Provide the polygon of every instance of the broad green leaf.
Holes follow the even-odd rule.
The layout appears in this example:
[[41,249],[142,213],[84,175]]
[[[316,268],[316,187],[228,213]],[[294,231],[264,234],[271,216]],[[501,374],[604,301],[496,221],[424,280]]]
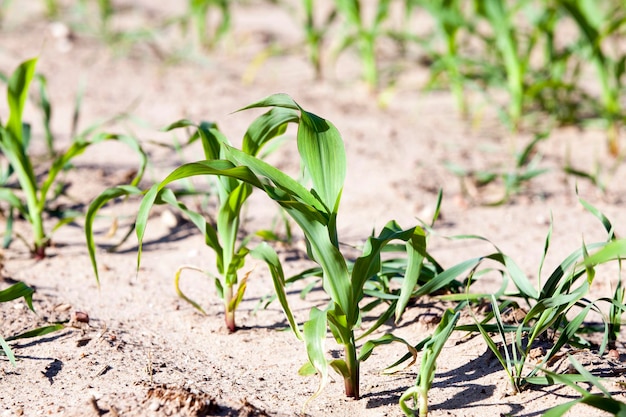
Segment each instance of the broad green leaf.
[[585,265],[593,266],[601,264],[618,259],[625,258],[626,256],[626,239],[618,239],[608,243],[603,247],[599,250],[585,259]]
[[258,101],[242,108],[237,111],[242,111],[248,109],[263,107],[280,107],[288,109],[297,110],[301,110],[297,104],[290,96],[286,94],[278,93],[279,94],[274,94],[264,99]]
[[143,238],[145,231],[150,210],[157,198],[159,192],[169,184],[177,180],[195,176],[208,175],[221,175],[235,178],[246,182],[261,189],[262,185],[258,178],[246,167],[235,167],[231,162],[222,160],[214,160],[210,161],[202,161],[185,164],[176,169],[171,173],[161,182],[151,187],[142,200],[138,213],[136,223],[136,231],[139,244],[138,253],[138,267],[141,257]]
[[23,297],[27,304],[30,310],[34,311],[32,303],[32,297],[34,290],[30,287],[24,283],[20,281],[12,285],[5,289],[0,291],[0,303],[11,301],[19,298]]
[[339,205],[339,201],[345,180],[346,170],[346,158],[344,144],[338,131],[331,123],[311,113],[301,110],[301,121],[298,131],[298,149],[307,170],[311,176],[314,190],[321,197],[322,201],[331,212],[336,213]]
[[32,58],[20,64],[10,77],[8,84],[8,92],[7,96],[10,111],[10,115],[6,127],[11,134],[21,142],[22,134],[22,116],[23,110],[28,94],[30,84],[35,73],[35,70],[38,59]]
[[300,120],[298,113],[292,109],[288,109],[276,107],[265,113],[254,120],[245,133],[242,144],[242,151],[251,155],[257,156],[264,145],[272,139],[283,134],[284,134],[288,123],[296,123]]
[[231,263],[234,259],[235,253],[235,247],[237,240],[239,229],[240,214],[245,202],[252,192],[252,186],[244,182],[240,182],[237,187],[229,191],[225,199],[220,202],[220,206],[217,218],[217,232],[221,241],[223,252],[223,270],[220,271],[224,276],[227,285],[232,285],[236,283],[237,279],[236,274],[230,273]]
[[426,235],[423,229],[416,227],[410,239],[406,243],[407,260],[408,266],[403,281],[395,313],[395,322],[398,323],[416,286],[421,273],[424,260],[427,256],[426,251]]

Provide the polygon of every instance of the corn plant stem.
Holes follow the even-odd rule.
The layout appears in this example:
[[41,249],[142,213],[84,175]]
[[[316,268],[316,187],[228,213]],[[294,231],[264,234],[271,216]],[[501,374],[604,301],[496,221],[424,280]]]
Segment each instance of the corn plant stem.
[[235,310],[231,308],[231,301],[233,298],[233,285],[227,284],[224,293],[224,303],[225,323],[230,333],[236,332],[235,315]]
[[363,39],[361,42],[359,50],[363,66],[363,73],[364,79],[371,90],[376,90],[378,83],[378,75],[375,50],[375,41],[372,34],[368,33],[363,33]]
[[[427,417],[428,415],[428,395],[429,387],[427,386],[426,387],[422,387],[418,388],[419,393],[418,397],[418,401],[419,417]],[[424,384],[428,385],[428,383]]]
[[354,333],[351,331],[351,336],[350,343],[344,346],[346,363],[349,373],[349,377],[344,377],[345,389],[345,393],[347,397],[351,397],[358,400],[360,398],[359,383],[360,364],[357,355]]
[[463,118],[467,116],[467,107],[464,94],[464,90],[460,72],[457,64],[454,58],[458,56],[456,38],[455,34],[449,34],[446,38],[447,50],[446,63],[450,76],[451,89],[457,103],[457,105]]
[[21,161],[11,161],[12,165],[18,175],[20,186],[24,192],[28,209],[29,216],[29,220],[31,224],[34,237],[33,255],[38,259],[42,259],[45,257],[46,237],[42,216],[43,208],[41,202],[37,197],[37,186],[34,180],[35,176],[29,161],[25,163]]

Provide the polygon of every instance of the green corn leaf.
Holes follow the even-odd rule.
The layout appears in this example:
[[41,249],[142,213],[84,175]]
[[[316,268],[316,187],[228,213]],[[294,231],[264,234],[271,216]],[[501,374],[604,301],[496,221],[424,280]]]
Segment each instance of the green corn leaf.
[[329,222],[330,214],[327,208],[318,197],[308,190],[300,183],[281,171],[256,157],[247,154],[232,147],[225,147],[227,159],[238,165],[246,167],[252,173],[260,178],[264,178],[270,181],[275,187],[264,184],[259,179],[254,183],[243,178],[239,178],[254,186],[263,190],[274,200],[297,201],[301,202],[309,206],[321,216],[326,225]]
[[27,304],[30,310],[34,311],[32,303],[32,296],[34,292],[32,288],[28,286],[24,283],[20,281],[3,290],[0,291],[0,303],[11,301],[15,299],[23,297]]
[[601,221],[608,235],[607,240],[615,240],[615,235],[614,228],[610,221],[602,212],[585,200],[579,197],[579,201],[583,206],[588,211]]
[[448,308],[444,313],[430,340],[425,345],[417,384],[425,384],[428,390],[434,378],[436,367],[436,361],[460,317],[460,311],[455,312]]
[[301,121],[298,131],[298,149],[313,182],[313,186],[328,209],[335,213],[337,212],[342,189],[345,181],[346,169],[346,158],[344,144],[338,131],[331,123],[301,109]]
[[[203,147],[205,155],[205,159],[210,160],[223,158],[223,145],[228,145],[229,143],[228,139],[223,135],[216,124],[211,122],[201,122],[197,132]],[[220,201],[226,196],[220,194]],[[236,186],[236,183],[232,185],[232,187]]]
[[237,187],[229,191],[225,199],[221,203],[217,218],[217,231],[222,243],[224,268],[220,273],[225,274],[226,284],[231,285],[235,284],[237,279],[236,274],[230,273],[231,264],[234,260],[235,254],[235,247],[237,240],[237,236],[239,229],[240,213],[245,202],[252,192],[252,187],[246,183],[240,182]]
[[[366,281],[381,271],[381,264],[380,253],[389,242],[393,240],[398,239],[406,242],[412,238],[414,233],[415,227],[404,231],[394,220],[385,225],[378,236],[368,238],[364,246],[362,255],[356,260],[352,269],[351,277],[353,294],[352,293],[353,300],[360,300],[363,296],[363,287]],[[409,296],[415,285],[409,289]],[[407,281],[411,281],[411,276]]]
[[246,167],[235,167],[231,162],[222,160],[213,160],[211,161],[203,161],[185,164],[176,169],[161,182],[151,187],[142,200],[138,213],[136,223],[136,232],[139,244],[138,253],[138,268],[141,257],[143,237],[145,233],[149,213],[151,208],[155,202],[160,191],[172,182],[182,179],[194,176],[209,175],[222,175],[232,177],[249,183],[261,189],[262,185],[258,178]]
[[15,357],[10,347],[4,338],[0,335],[0,346],[5,355],[7,356],[10,362],[13,366],[17,365]]
[[46,142],[48,149],[49,154],[52,155],[54,154],[54,146],[53,142],[54,138],[50,126],[51,118],[52,114],[52,110],[47,91],[47,81],[46,77],[40,74],[36,74],[34,78],[38,81],[39,91],[39,105],[41,109],[43,118],[43,123],[45,134]]
[[418,297],[432,293],[448,285],[466,271],[477,267],[483,260],[482,256],[464,261],[454,266],[449,268],[438,274],[432,279],[415,291],[412,296],[414,297]]
[[7,188],[0,188],[0,201],[6,201],[11,207],[15,208],[27,219],[29,219],[29,214],[27,208],[22,201],[11,189]]
[[242,144],[242,151],[251,155],[257,156],[264,145],[272,139],[285,133],[288,123],[297,123],[299,119],[298,113],[292,109],[276,107],[265,113],[253,121],[245,133]]
[[347,316],[349,326],[355,325],[358,320],[358,309],[355,309],[357,303],[352,297],[352,289],[346,262],[339,250],[330,239],[326,225],[319,221],[319,214],[306,206],[297,202],[289,203],[279,202],[287,212],[301,228],[306,236],[312,257],[322,268],[324,272],[323,285],[324,289]]
[[155,203],[157,204],[164,202],[184,213],[188,218],[198,229],[204,235],[206,244],[215,251],[217,259],[218,269],[223,273],[225,269],[223,265],[223,250],[218,236],[215,230],[206,220],[202,214],[190,209],[183,203],[178,200],[174,192],[167,188],[163,188],[157,196]]
[[176,129],[183,128],[192,127],[196,127],[195,123],[187,119],[182,119],[167,125],[167,126],[160,129],[160,130],[164,132],[168,132]]
[[367,341],[362,347],[358,359],[360,361],[365,361],[370,357],[376,347],[393,343],[399,343],[404,345],[407,347],[412,358],[409,363],[402,366],[390,367],[386,368],[384,372],[386,374],[392,374],[402,369],[406,369],[415,363],[417,358],[417,349],[414,347],[404,339],[391,334],[387,334],[377,339]]
[[[396,308],[397,300],[392,301],[388,307],[383,314],[380,315],[367,331],[366,331],[358,337],[359,340],[364,338],[368,336],[375,331],[384,324],[392,317],[395,312]],[[384,294],[377,294],[372,296],[380,298],[384,298]],[[365,311],[365,307],[363,310]]]
[[585,259],[585,265],[591,265],[589,266],[597,265],[618,259],[626,257],[626,239],[619,239],[608,243],[603,247],[599,250]]
[[85,223],[84,227],[88,251],[94,273],[99,286],[99,275],[95,253],[95,242],[93,232],[93,224],[98,211],[108,202],[117,198],[132,195],[141,195],[142,191],[138,187],[122,185],[120,186],[110,188],[104,191],[93,200],[90,204],[85,215]]
[[37,183],[31,162],[26,153],[30,130],[29,126],[22,123],[22,115],[30,84],[34,75],[37,58],[22,62],[9,78],[7,96],[10,112],[6,127],[0,126],[0,151],[9,159],[10,169],[16,172],[21,189],[24,193],[34,237],[36,251],[43,248],[46,239],[40,205],[37,194]]
[[290,96],[286,94],[278,93],[279,94],[274,94],[256,102],[242,108],[237,111],[241,111],[249,109],[267,107],[280,107],[288,109],[297,110],[301,110],[297,104]]
[[6,338],[6,341],[11,341],[21,339],[31,338],[43,336],[63,329],[66,327],[62,324],[56,324],[52,325],[44,326],[31,330]]
[[[245,107],[241,110],[259,107],[279,107],[300,111],[300,123],[298,129],[298,149],[305,165],[313,181],[313,186],[328,210],[336,212],[345,179],[346,160],[344,144],[338,131],[330,122],[304,110],[288,96],[283,94],[275,94],[263,100]],[[292,120],[288,113],[286,119]]]
[[302,339],[302,335],[289,306],[285,289],[285,280],[282,265],[275,251],[266,243],[262,243],[249,252],[253,257],[264,261],[269,268],[272,278],[276,295],[286,316],[292,330],[298,339]]
[[408,266],[402,284],[398,301],[395,312],[395,322],[398,323],[407,305],[420,277],[424,260],[427,256],[426,251],[426,235],[423,229],[416,227],[410,239],[406,242],[407,260]]
[[21,142],[22,134],[22,116],[23,110],[28,94],[29,87],[35,73],[35,70],[38,59],[34,58],[23,62],[19,66],[13,73],[10,78],[8,84],[8,102],[10,111],[10,115],[6,127],[9,132],[17,139]]
[[341,359],[336,359],[329,362],[330,367],[336,372],[340,375],[341,375],[344,380],[350,378],[350,371],[347,364],[345,360]]

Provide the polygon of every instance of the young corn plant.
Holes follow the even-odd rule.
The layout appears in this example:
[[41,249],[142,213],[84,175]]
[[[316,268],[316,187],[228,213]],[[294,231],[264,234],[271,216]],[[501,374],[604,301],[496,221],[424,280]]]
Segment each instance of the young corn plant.
[[[209,49],[214,46],[216,42],[227,33],[230,28],[231,22],[231,14],[228,0],[188,0],[188,14],[183,19],[183,23],[186,30],[187,19],[189,19],[195,31],[195,36],[198,43],[203,49]],[[207,23],[209,16],[210,9],[218,9],[221,16],[220,21],[213,33],[210,33]]]
[[[404,392],[400,399],[400,407],[407,417],[414,416],[418,411],[420,417],[426,417],[428,414],[428,394],[435,376],[436,366],[437,359],[455,327],[460,317],[460,311],[455,312],[449,309],[444,312],[440,322],[432,335],[424,345],[420,369],[415,385]],[[408,402],[412,400],[417,405],[417,409],[410,408]]]
[[[132,184],[137,184],[143,173],[147,158],[144,152],[134,138],[125,135],[95,134],[91,137],[78,136],[67,150],[55,157],[41,181],[35,171],[33,162],[28,152],[30,137],[30,127],[22,121],[23,110],[28,93],[29,86],[34,76],[37,58],[21,63],[9,79],[7,95],[10,113],[6,124],[0,126],[0,150],[8,162],[4,180],[0,188],[0,200],[6,201],[12,209],[17,210],[31,225],[33,242],[30,246],[31,252],[36,259],[43,259],[50,242],[50,235],[44,228],[44,214],[48,208],[49,196],[57,177],[69,164],[72,159],[80,155],[91,145],[110,140],[115,140],[126,144],[140,155],[141,166]],[[62,217],[52,231],[73,220],[74,216]],[[14,175],[20,190],[14,190],[9,184]]]
[[609,152],[616,157],[619,153],[619,129],[623,120],[622,110],[620,100],[620,93],[622,89],[622,78],[626,70],[626,54],[613,58],[608,53],[607,40],[614,36],[618,36],[626,23],[626,14],[623,9],[623,5],[618,2],[614,3],[607,2],[608,7],[600,7],[594,2],[586,0],[561,0],[560,5],[570,15],[578,27],[580,34],[577,51],[585,59],[589,59],[596,70],[596,74],[601,88],[602,116],[607,122],[607,132]]
[[493,37],[488,40],[492,44],[499,57],[504,69],[506,80],[507,90],[509,94],[509,104],[508,115],[514,129],[518,128],[523,112],[525,93],[524,79],[528,69],[530,54],[523,52],[518,33],[513,18],[517,9],[524,2],[517,2],[511,6],[504,0],[496,0],[487,2],[477,1],[476,6],[479,15],[483,17],[493,31]]
[[337,15],[337,11],[334,7],[328,14],[321,25],[316,22],[316,13],[315,0],[303,0],[303,5],[305,16],[304,29],[306,42],[308,49],[310,63],[313,65],[316,78],[321,80],[322,76],[322,49],[326,33]]
[[[400,294],[394,309],[397,319],[402,314],[415,287],[425,258],[425,232],[419,226],[403,230],[394,222],[388,223],[378,235],[369,238],[350,273],[344,255],[340,252],[336,226],[340,198],[346,171],[345,149],[340,134],[330,122],[304,110],[287,95],[277,94],[246,107],[244,109],[270,107],[269,113],[278,117],[272,126],[298,122],[297,144],[303,166],[312,183],[310,190],[293,178],[244,150],[239,150],[222,141],[213,141],[219,148],[214,154],[222,159],[210,159],[186,164],[176,169],[160,183],[151,188],[145,196],[137,220],[137,233],[140,243],[143,237],[149,208],[168,184],[174,181],[195,176],[210,175],[239,181],[262,191],[285,210],[305,234],[309,257],[319,264],[323,272],[322,287],[331,300],[325,309],[312,308],[308,320],[301,331],[295,322],[285,295],[284,279],[278,258],[268,245],[260,245],[252,252],[267,263],[271,271],[276,292],[294,333],[305,341],[309,363],[302,368],[301,373],[318,372],[321,380],[316,396],[328,381],[328,372],[331,367],[343,377],[346,395],[359,399],[359,359],[355,332],[361,324],[360,302],[364,296],[363,288],[369,278],[379,272],[381,265],[381,250],[394,239],[405,242],[408,264]],[[344,359],[326,360],[324,345],[328,328],[344,350]]]
[[[98,210],[111,200],[124,196],[145,194],[140,207],[136,223],[137,234],[140,244],[138,259],[138,266],[141,259],[141,246],[151,208],[155,204],[167,204],[183,213],[204,235],[206,244],[215,252],[217,274],[213,278],[219,297],[224,303],[225,325],[231,333],[237,329],[235,315],[238,307],[244,296],[247,282],[247,275],[241,279],[240,272],[249,253],[248,243],[252,236],[240,239],[242,216],[242,211],[253,189],[248,182],[229,176],[212,176],[218,209],[215,223],[210,223],[200,211],[190,209],[182,200],[182,196],[166,186],[172,181],[169,177],[154,186],[146,193],[136,187],[120,186],[106,190],[91,203],[87,212],[85,230],[89,252],[97,279],[99,280],[93,235],[93,223]],[[291,112],[276,108],[258,117],[250,126],[243,138],[242,147],[244,153],[253,157],[258,156],[270,141],[283,135],[288,124],[297,120]],[[226,157],[224,152],[229,142],[214,123],[203,122],[197,125],[187,120],[181,120],[166,127],[165,132],[181,128],[194,128],[195,132],[190,136],[189,143],[200,140],[206,161],[219,160]],[[183,293],[180,287],[181,273],[186,270],[202,270],[191,266],[183,266],[175,272],[175,287],[178,295],[204,313],[199,304]],[[193,165],[186,164],[183,170],[187,178],[196,174]]]
[[431,78],[435,78],[438,74],[444,71],[448,73],[450,89],[455,98],[457,106],[463,117],[467,116],[468,109],[465,94],[465,83],[462,64],[464,59],[461,55],[459,45],[459,33],[466,31],[471,32],[473,31],[471,23],[465,16],[463,8],[463,2],[456,0],[440,0],[434,1],[422,0],[415,3],[424,8],[434,19],[439,35],[443,40],[443,51],[439,53],[435,53],[436,61],[431,73]]
[[379,75],[376,50],[377,41],[384,32],[382,27],[388,17],[391,0],[379,0],[376,4],[376,11],[372,23],[367,23],[362,8],[363,3],[359,0],[339,0],[335,3],[339,14],[346,22],[345,29],[346,33],[341,36],[340,42],[336,53],[338,54],[351,47],[356,47],[360,58],[363,71],[363,79],[372,90],[377,89],[379,82]]
[[[532,351],[541,340],[549,340],[551,345],[539,360],[540,364],[548,363],[557,356],[566,344],[582,347],[589,347],[590,343],[578,335],[588,314],[592,310],[602,315],[605,322],[603,339],[599,349],[601,355],[611,340],[611,316],[607,319],[599,307],[599,302],[607,302],[616,309],[614,315],[624,308],[614,299],[601,298],[595,301],[588,300],[589,291],[595,277],[595,266],[617,258],[626,253],[626,245],[619,241],[613,240],[613,228],[608,219],[588,203],[581,199],[581,203],[593,214],[601,219],[609,237],[608,242],[600,242],[583,246],[568,256],[552,273],[543,285],[541,281],[542,267],[551,241],[551,228],[546,238],[543,254],[538,273],[540,291],[536,290],[518,266],[509,258],[501,253],[500,261],[506,274],[512,278],[518,292],[511,294],[490,295],[492,311],[484,320],[473,325],[456,327],[460,330],[479,331],[490,349],[500,362],[507,374],[512,390],[518,393],[529,384],[542,385],[551,383],[545,376],[536,376],[541,370],[540,366],[529,366],[528,360]],[[526,302],[529,308],[519,323],[509,324],[503,318],[502,313],[520,305],[517,300]],[[501,347],[491,334],[499,335]],[[597,253],[590,256],[588,250],[599,249]],[[492,325],[487,323],[493,319]]]

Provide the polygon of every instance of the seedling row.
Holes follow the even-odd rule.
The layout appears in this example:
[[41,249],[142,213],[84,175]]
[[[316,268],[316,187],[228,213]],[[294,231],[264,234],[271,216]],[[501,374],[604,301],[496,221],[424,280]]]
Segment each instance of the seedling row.
[[[123,198],[141,201],[131,229],[138,241],[137,268],[141,266],[142,246],[153,206],[166,205],[196,227],[216,262],[209,270],[185,265],[171,274],[178,295],[201,312],[210,295],[182,293],[180,282],[188,270],[200,270],[214,283],[217,296],[222,300],[224,325],[230,332],[238,331],[237,310],[246,293],[249,272],[243,268],[252,257],[263,263],[274,287],[266,302],[278,302],[295,340],[300,341],[308,359],[297,372],[317,376],[320,385],[310,399],[302,399],[303,409],[326,389],[332,372],[344,381],[345,396],[357,399],[363,397],[360,365],[376,351],[391,343],[403,345],[407,353],[388,365],[389,374],[414,365],[419,369],[417,380],[401,395],[398,407],[407,415],[428,415],[428,394],[437,373],[437,358],[453,333],[479,335],[500,363],[513,393],[546,385],[569,385],[580,392],[580,397],[549,410],[546,416],[562,415],[580,402],[622,416],[625,405],[604,388],[607,382],[591,373],[571,357],[573,374],[556,373],[549,367],[552,360],[568,353],[572,347],[587,348],[601,356],[617,348],[625,306],[620,267],[610,292],[597,299],[590,297],[598,266],[609,263],[619,265],[626,252],[626,240],[618,238],[612,221],[584,199],[578,200],[591,216],[596,216],[607,237],[600,242],[584,243],[548,274],[542,270],[551,243],[551,228],[547,234],[537,277],[529,278],[511,257],[492,244],[491,252],[450,265],[444,265],[431,254],[429,237],[436,233],[442,197],[440,192],[433,216],[407,228],[392,219],[381,228],[362,238],[365,243],[354,252],[343,247],[337,224],[348,166],[342,136],[331,121],[301,107],[294,99],[284,94],[274,94],[239,110],[262,109],[263,113],[252,121],[237,148],[214,122],[177,120],[162,129],[186,133],[186,145],[200,143],[203,154],[199,160],[183,164],[152,185],[142,179],[148,159],[140,141],[132,135],[108,134],[101,125],[76,134],[70,146],[63,152],[50,146],[49,166],[44,176],[34,174],[28,125],[22,115],[36,73],[37,58],[23,62],[7,80],[7,96],[10,112],[0,129],[0,147],[4,161],[0,197],[6,221],[5,246],[9,251],[15,238],[11,225],[26,220],[33,232],[25,237],[34,258],[44,258],[55,230],[84,217],[85,247],[93,265],[94,279],[99,279],[98,251],[92,227],[103,206],[113,206]],[[110,187],[94,199],[84,213],[68,213],[51,230],[43,220],[57,195],[58,172],[72,168],[71,160],[88,148],[110,140],[120,141],[139,157],[137,173],[127,184]],[[393,330],[414,301],[426,296],[447,306],[435,330],[420,340],[409,340],[394,334]],[[280,233],[270,233],[271,225],[257,233],[241,228],[244,209],[253,209],[258,200],[248,200],[253,193],[260,193],[284,223]],[[263,159],[267,152],[280,144],[290,126],[296,129],[295,139],[301,163],[299,175],[291,176]],[[285,277],[284,259],[276,249],[290,244],[292,233],[302,234],[306,243],[306,255],[317,266]],[[293,315],[298,303],[286,295],[291,285],[299,281],[306,283],[303,297],[314,286],[325,293],[327,303],[310,308],[307,319],[300,321]],[[26,333],[0,337],[3,352],[14,365],[17,360],[8,342],[16,338],[39,336],[65,327],[58,322]],[[16,283],[0,292],[0,303],[23,297],[32,309],[32,290],[26,283]],[[475,284],[486,276],[499,276],[500,288],[490,293],[474,291]],[[213,185],[208,192],[183,186],[192,178],[203,178]],[[329,334],[343,350],[341,358],[330,357],[325,345]],[[214,200],[211,211],[189,203],[189,198],[199,196]],[[591,312],[603,318],[601,329],[586,325]],[[601,394],[592,394],[577,387],[581,381],[595,386]],[[525,314],[514,323],[504,318],[514,310]],[[546,346],[536,363],[529,362],[539,345]],[[455,239],[485,240],[479,236],[459,236]],[[381,334],[382,327],[391,323],[390,330]]]

